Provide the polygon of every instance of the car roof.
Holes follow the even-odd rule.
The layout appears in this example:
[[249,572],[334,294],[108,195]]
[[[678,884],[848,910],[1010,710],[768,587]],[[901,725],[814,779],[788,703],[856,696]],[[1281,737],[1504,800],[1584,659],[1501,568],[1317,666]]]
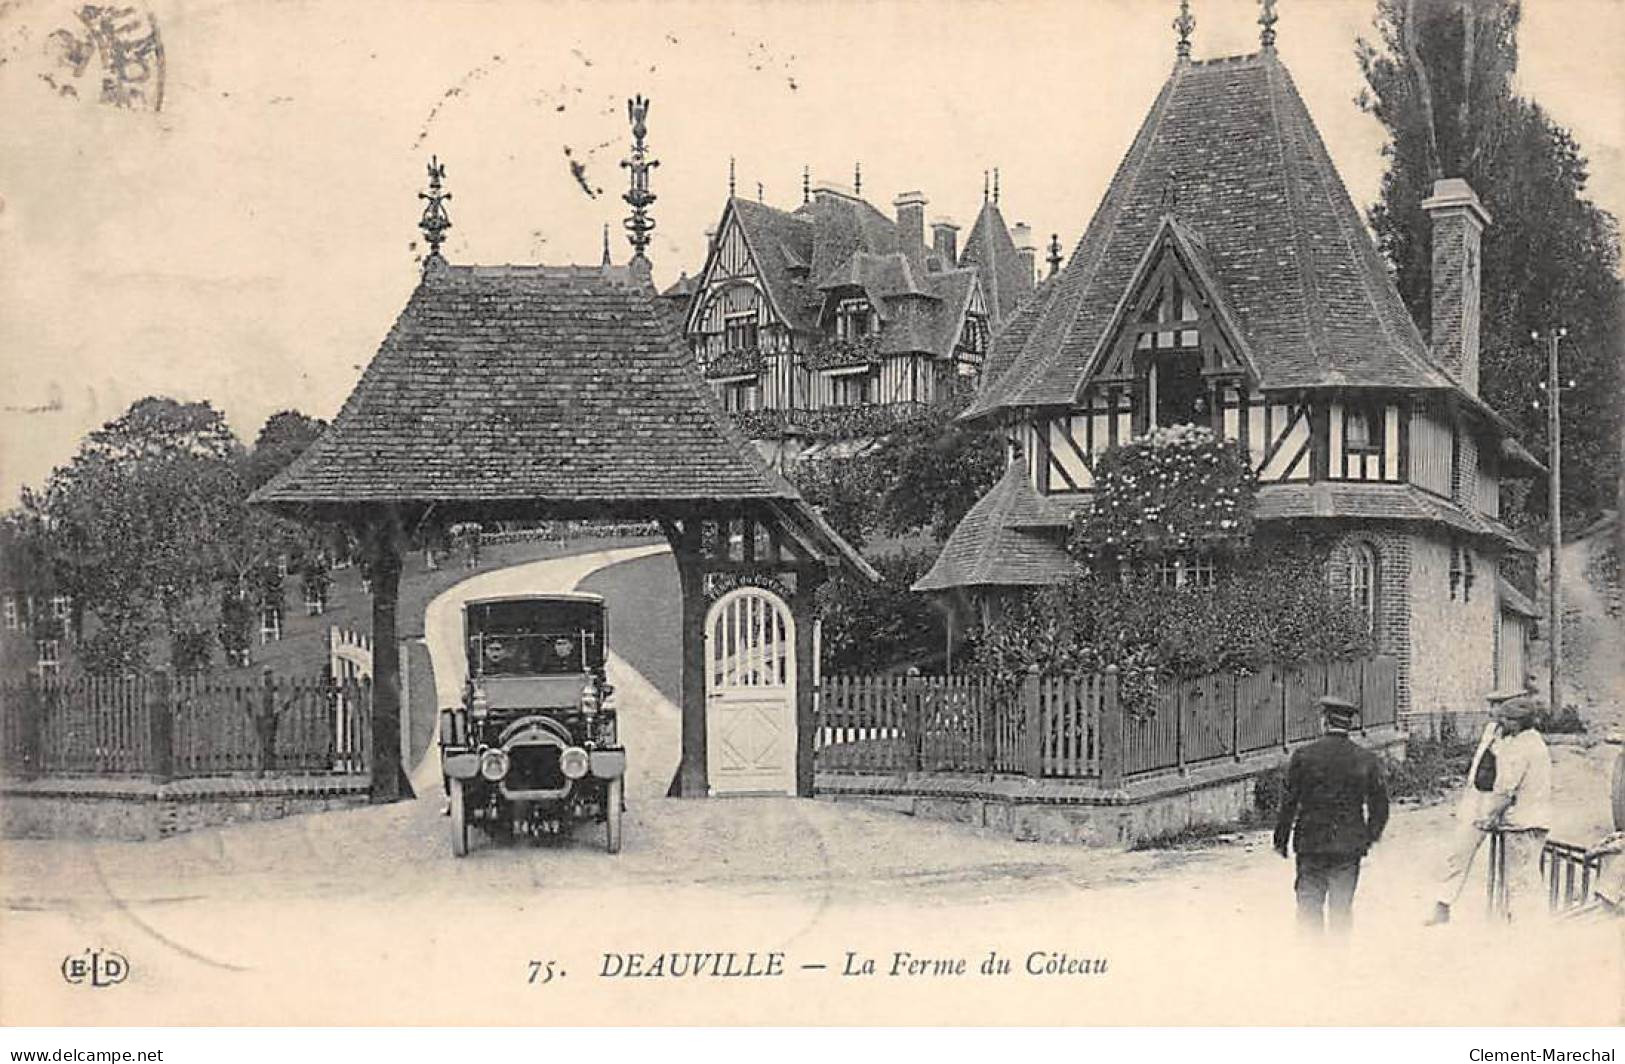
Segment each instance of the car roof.
[[504,603],[527,602],[545,603],[550,602],[581,602],[602,605],[604,600],[602,595],[584,592],[559,592],[543,594],[492,596],[467,599],[464,603],[465,607]]

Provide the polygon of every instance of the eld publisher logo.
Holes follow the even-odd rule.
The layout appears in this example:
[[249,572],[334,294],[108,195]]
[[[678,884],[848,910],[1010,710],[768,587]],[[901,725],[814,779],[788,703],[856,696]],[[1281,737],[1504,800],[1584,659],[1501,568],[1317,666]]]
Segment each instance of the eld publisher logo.
[[128,977],[130,969],[128,961],[121,955],[113,951],[88,949],[80,953],[67,955],[62,963],[61,969],[64,980],[71,985],[86,985],[97,988],[109,987],[123,982]]

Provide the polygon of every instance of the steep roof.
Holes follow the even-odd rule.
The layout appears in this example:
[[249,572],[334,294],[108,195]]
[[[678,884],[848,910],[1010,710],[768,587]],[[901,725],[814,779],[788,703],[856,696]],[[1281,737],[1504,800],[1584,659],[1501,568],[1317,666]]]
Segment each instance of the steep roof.
[[914,584],[911,590],[924,592],[986,586],[1040,586],[1061,581],[1072,568],[1072,562],[1055,535],[1021,530],[1016,524],[1015,515],[1041,507],[1021,464],[1012,464],[998,483],[962,518],[929,571]]
[[814,281],[807,276],[807,268],[813,257],[814,225],[811,216],[783,211],[760,203],[735,197],[728,200],[728,207],[738,219],[770,300],[793,329],[810,332],[817,329],[819,310],[822,300]]
[[984,202],[962,249],[959,265],[976,268],[987,300],[989,316],[993,321],[1002,322],[1015,313],[1034,287],[1030,264],[1022,260],[1015,247],[1008,227],[996,203],[989,200]]
[[1176,65],[1123,159],[1073,256],[1057,280],[1057,289],[1005,372],[978,396],[967,416],[978,417],[1011,407],[1071,404],[1108,343],[1107,326],[1167,213],[1201,243],[1206,271],[1223,291],[1265,388],[1331,386],[1460,390],[1433,360],[1386,270],[1286,68],[1272,51],[1252,55]]
[[792,485],[770,470],[718,407],[650,285],[624,268],[520,266],[451,266],[441,263],[430,267],[330,428],[285,470],[254,494],[253,502],[282,508],[401,501],[446,505],[504,502],[636,505],[718,499],[800,501]]

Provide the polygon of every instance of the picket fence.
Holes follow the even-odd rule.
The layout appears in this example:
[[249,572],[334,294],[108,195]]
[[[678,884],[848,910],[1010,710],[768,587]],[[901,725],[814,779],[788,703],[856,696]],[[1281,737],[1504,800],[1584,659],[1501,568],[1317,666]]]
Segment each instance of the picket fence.
[[1398,663],[1390,656],[1265,668],[1248,675],[1225,674],[1161,681],[1146,706],[1126,706],[1115,669],[1098,674],[1050,677],[1031,671],[1020,684],[1000,686],[983,676],[827,676],[819,690],[814,752],[818,769],[859,773],[960,772],[1015,774],[1039,778],[1094,779],[1109,787],[1134,778],[1284,750],[1320,734],[1319,697],[1331,693],[1361,706],[1363,729],[1396,724]]
[[132,775],[164,780],[241,773],[366,773],[369,765],[371,686],[365,679],[330,684],[326,680],[267,676],[257,682],[206,676],[175,678],[157,675],[0,683],[0,764],[10,776],[69,775]]

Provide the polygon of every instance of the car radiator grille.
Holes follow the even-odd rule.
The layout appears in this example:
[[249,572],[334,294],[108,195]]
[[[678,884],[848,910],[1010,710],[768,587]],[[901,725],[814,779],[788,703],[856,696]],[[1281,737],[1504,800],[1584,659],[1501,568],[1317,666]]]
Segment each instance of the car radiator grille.
[[511,790],[558,790],[566,787],[567,781],[560,767],[561,748],[554,744],[518,746],[512,749],[510,768],[504,783]]

